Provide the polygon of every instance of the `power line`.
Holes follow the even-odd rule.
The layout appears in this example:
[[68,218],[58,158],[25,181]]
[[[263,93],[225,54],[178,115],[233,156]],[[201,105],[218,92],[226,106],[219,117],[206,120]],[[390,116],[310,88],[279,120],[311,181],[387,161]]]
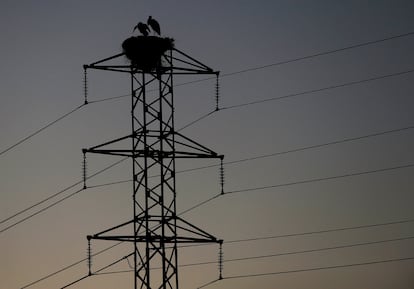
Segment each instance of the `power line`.
[[[250,238],[238,239],[226,241],[222,242],[225,244],[229,244],[247,242],[266,240],[294,237],[313,235],[331,233],[345,231],[371,228],[387,226],[404,224],[413,223],[414,219],[406,219],[402,220],[388,222],[371,224],[334,228],[321,230],[302,232],[296,233],[282,234],[270,236],[266,236]],[[194,245],[188,245],[180,246],[180,248],[194,247],[199,246],[206,246],[212,244],[198,244]]]
[[98,275],[100,274],[96,274],[102,271],[115,265],[124,260],[127,260],[127,258],[135,254],[133,253],[131,253],[101,268],[93,273],[85,275],[82,277],[70,283],[65,285],[66,286],[61,287],[61,289],[67,288],[87,278],[91,276]]
[[[60,269],[41,278],[28,284],[27,284],[20,288],[23,289],[24,289],[32,286],[40,282],[50,278],[77,265],[87,260],[88,260],[88,258],[84,258]],[[96,256],[105,252],[123,243],[124,242],[119,242],[99,251],[93,254],[92,255],[92,256]]]
[[0,156],[9,151],[28,140],[41,132],[51,126],[55,124],[61,120],[72,114],[84,106],[86,104],[83,104],[79,106],[64,114],[58,118],[52,121],[51,122],[32,133],[25,137],[19,141],[0,152]]
[[[409,126],[394,129],[377,132],[358,136],[354,137],[345,138],[328,142],[293,149],[266,154],[235,160],[222,163],[225,165],[228,165],[254,160],[271,157],[292,153],[297,152],[319,148],[332,145],[355,141],[375,137],[404,131],[414,129],[414,124]],[[215,167],[217,167],[220,165],[215,164],[213,165],[204,166],[182,170],[176,173],[182,173],[199,170]]]
[[224,191],[224,195],[252,191],[262,190],[270,188],[284,187],[289,186],[303,184],[332,180],[338,179],[358,176],[383,172],[404,169],[414,167],[414,164],[407,164],[403,165],[378,169],[345,174],[333,176],[319,178],[315,178],[311,179],[292,182],[278,184],[266,186],[252,188],[242,189],[225,192]]
[[[245,257],[234,258],[228,259],[223,260],[223,262],[235,262],[249,260],[269,258],[276,257],[302,254],[319,252],[335,250],[349,248],[381,244],[393,242],[404,241],[414,239],[414,236],[408,236],[410,237],[405,237],[379,240],[375,241],[364,242],[349,244],[334,246],[312,249],[302,250],[285,252],[279,253],[262,255]],[[218,261],[207,261],[205,262],[190,263],[179,265],[182,267],[190,267],[194,266],[214,264],[218,263]]]
[[[275,257],[291,255],[310,253],[335,250],[349,248],[365,246],[395,242],[409,240],[414,239],[414,236],[410,236],[408,237],[397,238],[391,239],[387,239],[375,241],[355,243],[351,244],[334,246],[321,248],[312,249],[296,251],[286,252],[280,253],[255,256],[236,258],[225,260],[223,262],[231,262],[242,261],[246,260],[259,259]],[[214,262],[217,263],[217,261]]]
[[198,118],[190,122],[179,129],[177,130],[178,132],[183,130],[202,120],[208,117],[219,110],[214,110],[210,112],[205,114]]
[[252,191],[262,190],[266,189],[290,186],[302,184],[312,183],[330,180],[359,176],[369,174],[379,173],[384,172],[397,170],[409,168],[414,167],[414,164],[409,164],[405,165],[384,168],[353,173],[349,173],[340,175],[326,177],[320,178],[315,178],[311,179],[292,182],[278,184],[258,187],[242,189],[230,191],[225,192],[217,194],[205,200],[182,212],[182,214],[186,213],[207,203],[221,196],[238,193]]
[[304,91],[296,93],[292,93],[284,95],[272,97],[255,101],[222,107],[217,110],[214,110],[201,116],[185,125],[178,130],[180,131],[191,126],[200,121],[210,116],[214,113],[219,111],[239,108],[263,103],[273,101],[279,100],[311,94],[319,92],[327,91],[339,88],[342,88],[351,86],[370,82],[384,79],[413,73],[414,69],[413,69],[387,74],[355,81],[347,82],[341,84],[328,86],[320,88],[309,90]]
[[320,92],[340,88],[356,85],[378,80],[404,75],[414,72],[414,68],[409,70],[407,70],[378,76],[344,83],[315,89],[279,96],[277,96],[260,100],[228,106],[227,107],[223,107],[219,110],[225,110],[238,108],[262,103],[272,101],[301,96],[318,92]]
[[81,181],[79,181],[61,190],[54,194],[53,194],[46,198],[24,209],[19,211],[8,217],[0,221],[0,225],[1,224],[8,221],[29,210],[51,199],[73,188],[83,182]]
[[274,63],[260,66],[229,73],[224,74],[223,76],[229,76],[238,74],[252,71],[286,64],[304,60],[331,54],[348,50],[362,47],[392,40],[396,39],[410,36],[414,35],[414,31],[410,32],[401,34],[380,39],[371,41],[358,43],[340,48],[321,52],[308,55]]
[[1,230],[0,229],[0,233],[2,233],[8,230],[37,215],[56,205],[73,196],[78,194],[79,193],[85,189],[81,188],[65,197],[49,205],[22,219],[8,226]]
[[[24,218],[8,226],[0,231],[2,233],[27,220],[37,215],[58,204],[64,201],[85,190],[86,189],[82,188],[57,201]],[[77,182],[58,192],[32,205],[24,209],[1,221],[3,223],[29,210],[53,198],[54,198],[79,184],[83,182],[83,180]],[[96,172],[86,179],[90,179],[104,172],[126,160],[128,158],[124,158]]]
[[238,275],[224,277],[222,278],[223,280],[227,279],[248,278],[253,277],[257,277],[273,275],[277,275],[293,273],[316,271],[331,269],[336,269],[349,267],[362,266],[378,264],[384,263],[397,262],[412,260],[414,260],[414,257],[407,257],[403,258],[399,258],[382,260],[367,262],[356,263],[340,265],[337,265],[321,267],[301,269],[282,271],[263,273],[252,274]]
[[[52,273],[45,276],[37,280],[23,286],[21,289],[24,289],[32,286],[51,277],[69,269],[87,260],[88,260],[88,258],[84,258],[69,265]],[[117,243],[99,251],[94,254],[92,254],[92,256],[96,256],[105,252],[123,243],[124,242],[119,242]]]
[[303,232],[286,234],[277,235],[265,237],[261,237],[242,239],[227,241],[223,242],[226,244],[248,242],[260,240],[264,240],[281,238],[294,237],[311,235],[320,234],[330,233],[343,231],[372,228],[402,224],[410,223],[414,222],[414,219],[405,219],[403,220],[393,221],[389,222],[369,224],[363,225],[343,227],[335,228],[320,230]]
[[193,206],[181,212],[179,215],[182,215],[199,207],[206,204],[207,203],[217,198],[222,195],[224,194],[220,193],[216,195],[215,195],[212,197]]

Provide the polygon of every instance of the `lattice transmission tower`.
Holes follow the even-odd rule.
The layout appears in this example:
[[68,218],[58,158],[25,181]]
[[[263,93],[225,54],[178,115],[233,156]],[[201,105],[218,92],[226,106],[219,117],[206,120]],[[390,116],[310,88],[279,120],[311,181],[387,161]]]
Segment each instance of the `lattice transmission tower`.
[[[129,74],[131,95],[131,134],[83,150],[86,165],[86,153],[91,153],[129,157],[132,163],[132,182],[133,216],[131,220],[92,235],[88,235],[89,249],[91,240],[105,240],[131,242],[134,251],[128,256],[133,256],[134,288],[157,289],[178,289],[178,255],[177,248],[179,243],[223,243],[219,239],[180,217],[176,211],[176,159],[216,158],[222,161],[223,156],[176,131],[174,123],[174,75],[215,75],[219,73],[174,47],[171,39],[152,36],[140,36],[127,39],[123,44],[124,52],[84,66],[86,83],[86,70],[93,69]],[[129,58],[129,63],[125,65],[125,57]],[[85,189],[87,176],[84,171]],[[93,274],[90,266],[88,274]]]

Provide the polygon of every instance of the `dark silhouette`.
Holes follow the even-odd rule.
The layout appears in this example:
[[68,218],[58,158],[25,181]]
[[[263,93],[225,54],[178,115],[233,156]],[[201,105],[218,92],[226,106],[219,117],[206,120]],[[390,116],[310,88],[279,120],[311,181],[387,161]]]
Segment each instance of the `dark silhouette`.
[[123,51],[126,57],[130,60],[132,65],[146,72],[152,71],[158,68],[161,64],[161,56],[168,50],[172,49],[174,46],[174,40],[170,38],[163,38],[156,36],[134,36],[125,40],[122,44]]
[[134,27],[133,31],[135,31],[137,28],[144,36],[148,36],[149,34],[150,29],[149,28],[147,25],[141,22],[140,22]]
[[148,26],[159,35],[160,35],[160,26],[158,22],[157,20],[156,22],[156,20],[151,17],[153,16],[149,16],[148,20],[147,21]]

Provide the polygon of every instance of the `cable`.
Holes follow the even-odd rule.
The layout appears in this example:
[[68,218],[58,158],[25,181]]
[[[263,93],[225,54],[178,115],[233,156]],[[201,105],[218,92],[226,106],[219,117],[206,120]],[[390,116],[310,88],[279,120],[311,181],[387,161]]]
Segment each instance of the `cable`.
[[22,139],[9,147],[0,152],[0,156],[9,151],[28,140],[41,132],[51,126],[75,112],[84,106],[86,105],[84,104],[83,104],[79,106],[66,113],[55,120],[51,122],[32,133]]
[[244,192],[261,190],[271,188],[291,186],[294,185],[311,183],[337,179],[357,176],[377,173],[389,171],[409,168],[414,167],[414,164],[407,164],[405,165],[397,166],[378,169],[359,172],[345,174],[327,177],[310,179],[306,180],[292,182],[273,185],[259,187],[243,189],[236,190],[232,191],[224,192],[224,195]]
[[0,225],[1,224],[23,213],[45,202],[63,193],[81,183],[81,181],[75,183],[56,193],[24,209],[15,213],[12,215],[0,221]]
[[314,93],[350,86],[369,82],[383,79],[413,73],[414,69],[409,70],[402,71],[400,72],[392,73],[374,77],[364,79],[355,81],[348,82],[336,85],[333,85],[316,89],[309,90],[296,93],[293,93],[285,95],[273,97],[265,99],[238,104],[225,107],[223,107],[219,110],[225,110],[238,108],[262,103],[272,101],[301,96]]
[[91,276],[90,275],[86,275],[82,277],[60,288],[62,289],[67,288],[87,278]]
[[[29,287],[56,275],[73,267],[85,261],[87,261],[88,258],[84,258],[58,270],[43,277],[37,280],[23,286],[21,289],[24,289]],[[123,243],[124,242],[119,242],[117,243],[99,251],[93,254],[92,255],[92,256],[96,256],[101,254]]]
[[[41,204],[63,193],[79,184],[83,183],[83,179],[58,192],[32,205],[24,209],[1,221],[3,223]],[[79,193],[84,190],[83,188],[61,199],[42,209],[24,218],[1,230],[0,233],[2,233],[7,230],[29,219],[54,206],[75,195]],[[98,175],[119,164],[128,158],[124,158],[98,171],[87,178],[90,179]]]
[[283,187],[301,184],[304,184],[324,181],[350,177],[358,176],[383,172],[396,170],[414,167],[414,164],[409,164],[405,165],[384,168],[378,169],[365,171],[333,176],[327,177],[310,179],[306,180],[292,182],[272,185],[252,188],[242,189],[220,193],[206,200],[201,202],[186,210],[179,214],[184,214],[209,202],[221,196],[238,193],[250,191],[254,191],[266,189],[271,188]]
[[218,193],[220,194],[215,195],[212,197],[193,206],[183,211],[178,214],[179,216],[187,213],[213,200],[222,195],[222,193]]
[[[231,76],[248,72],[267,68],[291,63],[309,59],[344,51],[362,47],[367,46],[400,38],[411,36],[414,34],[414,31],[383,38],[371,41],[363,42],[331,50],[324,51],[303,56],[282,61],[264,65],[249,68],[220,75],[220,78]],[[192,81],[176,84],[175,83],[174,87],[183,86],[190,84],[216,79],[216,76]],[[106,98],[89,102],[89,103],[106,101],[125,97],[131,94],[125,94],[120,96],[110,97]]]
[[1,230],[0,229],[0,233],[2,233],[14,227],[31,218],[39,214],[56,205],[73,196],[79,193],[85,189],[82,188],[61,199],[44,208],[43,208],[36,212],[14,223]]
[[205,114],[198,118],[185,125],[184,126],[177,130],[177,132],[179,132],[185,129],[202,120],[208,117],[214,113],[220,110],[218,109],[216,110],[215,110]]
[[126,259],[134,254],[135,253],[131,253],[131,254],[125,256],[115,261],[110,264],[103,267],[91,274],[86,275],[66,285],[60,288],[62,289],[67,288],[89,277],[95,275],[99,275],[96,273],[98,273]]
[[280,238],[294,237],[310,235],[319,234],[329,233],[342,231],[362,229],[378,227],[410,223],[414,222],[414,219],[406,219],[402,220],[381,223],[369,224],[356,226],[342,227],[329,229],[312,231],[296,233],[285,234],[265,237],[260,237],[244,239],[233,240],[224,242],[226,244],[246,242],[261,240],[275,239]]
[[[393,242],[402,241],[414,239],[414,236],[410,236],[408,237],[404,237],[391,239],[387,239],[375,241],[355,243],[346,245],[333,246],[313,249],[294,251],[279,253],[263,255],[244,257],[235,258],[224,260],[222,261],[226,263],[231,262],[235,262],[248,260],[269,258],[276,257],[302,254],[320,252],[334,250],[372,245],[388,243]],[[207,261],[205,262],[191,263],[180,265],[180,267],[190,267],[194,266],[214,264],[218,263],[218,261]]]
[[218,279],[211,281],[196,288],[199,289],[200,289],[208,286],[222,279]]
[[[264,255],[238,258],[228,259],[223,262],[231,262],[242,261],[246,260],[259,259],[275,257],[291,255],[311,253],[334,250],[349,248],[365,246],[393,242],[409,240],[414,239],[414,236],[407,237],[397,238],[391,239],[387,239],[375,241],[357,243],[345,245],[334,246],[314,249],[296,251],[280,253]],[[212,263],[218,263],[216,261]]]
[[[345,138],[341,139],[314,145],[302,147],[294,149],[276,152],[268,154],[260,155],[232,161],[225,162],[222,164],[227,165],[234,164],[243,162],[265,158],[297,152],[333,145],[349,142],[360,140],[368,138],[380,136],[408,130],[414,129],[414,125],[378,132],[362,135],[361,136]],[[182,173],[211,168],[221,166],[218,164],[213,164],[215,165],[210,165],[178,171],[177,173]]]
[[260,104],[266,102],[274,101],[289,98],[295,97],[302,96],[318,92],[326,91],[334,89],[346,87],[379,80],[387,78],[399,76],[407,74],[414,72],[414,68],[409,70],[403,71],[369,78],[330,86],[300,92],[296,93],[286,94],[288,95],[277,96],[265,99],[244,103],[222,107],[219,109],[206,114],[200,117],[179,129],[180,131],[206,118],[214,113],[219,111],[239,108],[252,105]]
[[238,275],[223,277],[223,280],[228,279],[244,278],[255,277],[284,274],[304,272],[317,271],[331,269],[345,268],[348,267],[361,266],[377,264],[395,262],[399,262],[403,261],[414,260],[414,257],[405,257],[407,258],[403,258],[389,259],[376,261],[357,263],[330,266],[302,269],[282,271],[265,273],[251,274],[242,275]]

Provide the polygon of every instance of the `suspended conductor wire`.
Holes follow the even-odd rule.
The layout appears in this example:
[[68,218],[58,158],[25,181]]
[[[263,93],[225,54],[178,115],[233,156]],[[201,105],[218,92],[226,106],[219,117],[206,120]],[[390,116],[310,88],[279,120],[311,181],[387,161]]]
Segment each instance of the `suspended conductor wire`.
[[319,182],[339,179],[360,176],[370,174],[380,173],[384,172],[410,168],[414,167],[414,164],[408,164],[404,165],[396,166],[392,167],[389,167],[377,169],[350,173],[338,175],[319,178],[316,178],[291,182],[272,185],[258,187],[242,189],[225,192],[224,195],[231,194],[241,193],[243,192],[263,190],[271,188],[274,188],[290,186],[304,184]]
[[[84,258],[60,269],[41,278],[28,284],[24,285],[21,289],[25,289],[50,278],[58,274],[76,266],[88,260],[87,258]],[[99,255],[123,243],[124,242],[119,242],[112,245],[93,254],[92,253],[92,257],[95,256]]]
[[[384,79],[409,74],[414,72],[414,68],[409,70],[387,74],[355,81],[347,82],[341,84],[333,85],[305,91],[283,95],[268,98],[249,102],[221,107],[219,111],[235,109],[248,106],[255,105],[267,102],[281,100],[290,98],[303,96],[314,93],[327,91],[335,89],[347,87]],[[206,118],[216,112],[218,110],[214,110],[192,121],[184,126],[177,131],[183,130],[189,127]]]
[[22,139],[9,147],[0,152],[0,156],[13,149],[19,145],[23,143],[53,125],[72,114],[84,106],[86,105],[84,104],[81,105],[64,114],[58,118],[44,126],[32,133]]
[[213,110],[213,111],[207,113],[194,120],[180,128],[176,131],[179,132],[187,128],[204,119],[210,116],[214,113],[218,111],[217,110]]
[[350,173],[339,175],[303,180],[293,182],[283,183],[265,186],[235,190],[231,191],[224,192],[224,194],[219,193],[187,209],[180,213],[180,215],[187,213],[207,203],[208,203],[221,196],[245,192],[262,190],[266,189],[284,187],[312,183],[326,181],[359,176],[397,170],[410,168],[414,167],[414,164],[405,164],[407,165],[396,166],[364,171]]
[[[0,234],[23,222],[37,215],[58,204],[70,198],[85,190],[82,188],[59,200],[22,219],[16,222],[1,230],[0,229]],[[9,217],[3,220],[2,219],[2,223],[11,219],[37,206],[44,203],[49,200],[58,196],[72,188],[82,183],[83,181],[82,179],[68,187],[40,201],[25,209],[20,211]],[[100,170],[88,177],[90,179],[104,172],[126,160],[129,157],[126,157]]]
[[0,229],[0,233],[2,233],[10,229],[39,214],[43,212],[72,197],[85,190],[82,188],[81,188],[65,197],[49,205],[22,219],[8,226],[1,230]]
[[204,288],[215,283],[221,279],[217,279],[212,281],[211,281],[202,285],[196,288],[199,289]]
[[246,106],[254,105],[272,101],[296,97],[314,93],[346,87],[365,83],[379,80],[409,74],[414,72],[414,69],[407,70],[394,73],[387,74],[355,81],[347,82],[335,85],[328,86],[320,88],[290,94],[272,97],[255,101],[233,105],[228,106],[226,107],[222,107],[221,110],[225,110],[238,108]]
[[135,253],[131,253],[131,254],[125,256],[105,266],[94,272],[90,275],[89,274],[82,277],[60,288],[62,289],[67,288],[89,277],[93,275],[96,275],[101,272],[117,264],[133,255]]
[[414,260],[414,257],[406,257],[404,258],[400,258],[380,260],[376,261],[366,262],[355,263],[339,265],[327,266],[322,267],[310,268],[291,270],[273,272],[238,275],[230,276],[223,277],[223,280],[230,279],[248,278],[253,277],[258,277],[274,275],[288,274],[295,273],[315,271],[344,268],[350,267],[361,266],[371,265],[378,264],[394,262],[398,262]]

